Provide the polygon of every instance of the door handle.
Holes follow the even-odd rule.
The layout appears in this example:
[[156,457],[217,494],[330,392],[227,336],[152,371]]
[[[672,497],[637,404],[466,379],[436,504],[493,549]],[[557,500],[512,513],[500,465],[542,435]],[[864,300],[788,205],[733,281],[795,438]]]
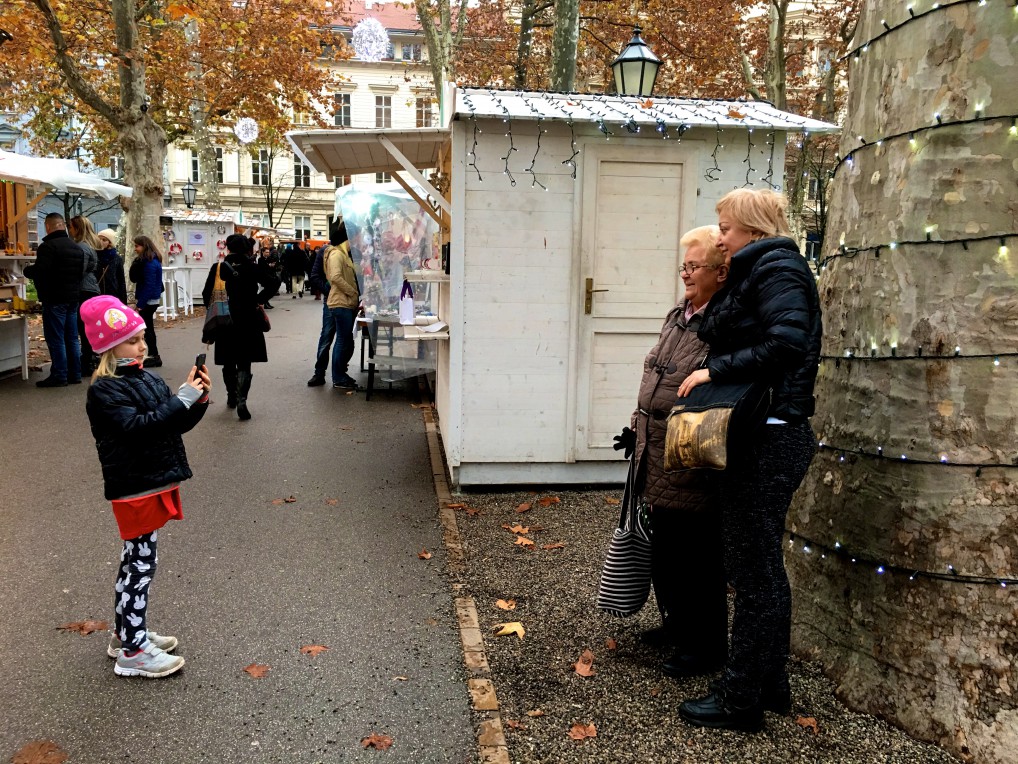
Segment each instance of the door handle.
[[606,289],[593,289],[593,278],[585,278],[585,292],[584,311],[586,315],[592,314],[592,306],[593,294],[599,292],[606,292],[610,290]]

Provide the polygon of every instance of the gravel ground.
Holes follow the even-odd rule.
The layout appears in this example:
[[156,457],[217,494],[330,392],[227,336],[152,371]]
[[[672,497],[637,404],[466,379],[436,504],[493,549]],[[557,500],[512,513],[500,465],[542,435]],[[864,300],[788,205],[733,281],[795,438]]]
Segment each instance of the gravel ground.
[[[676,710],[681,700],[705,694],[708,677],[675,681],[658,670],[663,653],[640,644],[639,633],[660,623],[654,599],[634,618],[620,619],[601,614],[593,607],[601,563],[618,514],[616,491],[563,491],[550,493],[467,494],[453,499],[470,507],[456,513],[468,564],[467,589],[475,600],[512,761],[517,764],[581,762],[707,764],[808,762],[818,764],[955,764],[956,760],[938,747],[914,741],[903,732],[874,717],[851,712],[834,698],[834,684],[823,675],[818,664],[794,660],[791,670],[793,709],[788,718],[768,714],[765,731],[756,735],[694,728],[681,721]],[[494,636],[495,624],[520,620],[526,631],[526,637]],[[583,678],[572,667],[586,649],[593,652],[595,676]],[[574,742],[567,733],[575,723],[595,725],[596,737]],[[534,547],[517,546],[514,533],[502,525],[529,527]],[[516,609],[508,612],[495,607],[496,600],[516,600]],[[541,506],[540,497],[558,497],[560,502]],[[565,547],[548,551],[541,546],[559,542]],[[533,505],[529,512],[516,512],[523,502]],[[816,721],[816,731],[802,724]]]

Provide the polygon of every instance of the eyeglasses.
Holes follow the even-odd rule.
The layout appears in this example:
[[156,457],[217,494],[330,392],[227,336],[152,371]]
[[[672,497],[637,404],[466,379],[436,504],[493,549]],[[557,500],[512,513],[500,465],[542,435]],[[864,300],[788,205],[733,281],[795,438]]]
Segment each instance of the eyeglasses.
[[680,273],[685,274],[693,275],[697,269],[702,268],[706,268],[715,269],[719,266],[713,265],[709,265],[705,264],[699,265],[696,264],[692,265],[683,264],[680,268]]

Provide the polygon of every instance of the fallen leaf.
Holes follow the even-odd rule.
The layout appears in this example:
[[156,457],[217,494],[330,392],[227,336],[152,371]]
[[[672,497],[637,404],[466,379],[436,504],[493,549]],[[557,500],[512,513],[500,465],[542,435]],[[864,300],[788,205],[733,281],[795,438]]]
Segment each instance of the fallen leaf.
[[511,622],[507,623],[498,624],[493,628],[497,630],[495,636],[506,636],[516,634],[521,641],[524,638],[525,632],[524,628],[521,622]]
[[402,681],[408,681],[408,677],[400,675],[401,676],[395,676],[394,675],[393,680]]
[[543,497],[538,500],[538,503],[542,506],[546,507],[551,505],[560,503],[560,498],[556,496],[546,496],[548,497]]
[[466,507],[464,510],[468,516],[476,516],[481,514],[481,510],[476,508]]
[[654,103],[653,100],[648,98],[640,103],[641,108],[648,109],[652,108]]
[[568,735],[571,739],[579,741],[588,738],[596,737],[597,732],[595,725],[591,723],[586,725],[579,723],[575,723],[570,729]]
[[373,733],[373,734],[361,740],[361,744],[365,749],[370,747],[379,750],[386,750],[393,744],[393,740],[390,736],[381,735],[377,733]]
[[333,506],[337,505],[339,500],[335,498],[326,498],[325,500],[325,504]]
[[521,503],[516,509],[516,513],[523,513],[529,511],[533,506],[529,503]]
[[422,551],[418,553],[418,558],[423,560],[427,560],[432,557],[432,553],[428,552],[426,549],[422,549]]
[[588,677],[596,675],[596,672],[592,666],[594,659],[593,653],[588,649],[583,652],[578,660],[574,665],[575,672],[581,676]]
[[552,543],[546,544],[541,547],[544,550],[550,550],[561,549],[565,547],[565,543],[561,542]]
[[530,539],[523,536],[516,536],[515,544],[528,548],[533,547],[535,542]]
[[529,527],[524,526],[517,524],[508,528],[512,533],[521,534],[527,534],[529,531]]
[[529,717],[533,718],[540,717],[545,715],[545,711],[538,709],[534,709],[536,710],[527,711],[526,714]]
[[270,665],[253,663],[243,669],[247,673],[254,678],[262,678],[267,674],[270,669]]
[[329,647],[322,645],[309,645],[300,647],[300,653],[315,657],[321,653],[330,649]]
[[661,690],[659,687],[655,687],[651,689],[650,694],[652,697],[656,697],[660,695],[661,694]]
[[297,501],[296,497],[293,495],[291,495],[283,500],[286,503],[293,503]]
[[84,636],[86,636],[94,632],[108,629],[108,622],[92,619],[87,619],[83,621],[64,624],[57,627],[60,630],[75,631]]
[[284,499],[278,498],[274,499],[270,502],[274,505],[280,506],[284,503]]
[[28,743],[13,755],[11,760],[13,764],[62,764],[68,760],[68,755],[56,744],[47,740],[35,740]]
[[433,618],[429,618],[424,622],[429,626],[437,626],[439,622],[435,619]]
[[816,719],[813,717],[800,717],[802,716],[796,718],[796,723],[802,727],[811,729],[815,735],[818,734],[818,725]]
[[605,502],[610,505],[621,505],[621,499],[612,497],[606,497]]
[[464,509],[467,505],[463,503],[447,503],[446,506],[447,508],[456,509]]
[[514,730],[528,730],[527,726],[520,721],[507,719],[505,722],[506,726]]
[[502,610],[514,610],[516,606],[516,601],[513,599],[508,600],[500,599],[495,602],[496,607]]
[[743,119],[745,116],[745,114],[733,108],[728,110],[728,117],[735,119]]
[[616,650],[618,646],[617,642],[614,638],[608,637],[606,641],[605,645],[608,650]]
[[511,526],[507,523],[504,523],[500,525],[503,529],[510,530]]

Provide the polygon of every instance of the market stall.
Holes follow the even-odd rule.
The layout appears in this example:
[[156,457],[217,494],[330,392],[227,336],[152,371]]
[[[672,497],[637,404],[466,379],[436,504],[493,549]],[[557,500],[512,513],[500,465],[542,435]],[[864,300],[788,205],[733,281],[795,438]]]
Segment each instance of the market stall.
[[663,318],[682,296],[679,274],[679,239],[685,230],[716,221],[715,204],[728,191],[742,186],[781,187],[787,133],[835,131],[835,126],[779,111],[768,103],[456,88],[450,127],[409,131],[312,131],[287,134],[304,161],[329,177],[364,172],[393,172],[437,168],[450,185],[445,195],[425,180],[422,207],[438,214],[450,228],[449,268],[434,312],[449,326],[447,339],[437,345],[436,406],[447,459],[457,484],[623,482],[626,465],[612,447],[612,438],[630,421],[644,358],[657,339]]

